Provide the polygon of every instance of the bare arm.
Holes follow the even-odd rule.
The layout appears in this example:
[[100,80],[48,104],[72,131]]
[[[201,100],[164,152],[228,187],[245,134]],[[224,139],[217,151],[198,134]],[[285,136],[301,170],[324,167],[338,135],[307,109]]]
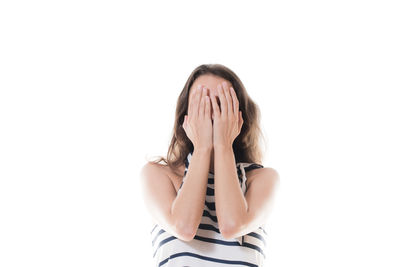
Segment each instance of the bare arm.
[[234,155],[232,148],[227,148],[219,147],[215,148],[215,188],[216,210],[221,233],[226,239],[235,238],[244,235],[257,229],[261,224],[265,223],[271,211],[274,194],[279,183],[279,175],[276,170],[269,168],[258,169],[257,174],[253,175],[252,182],[248,185],[248,189],[244,195],[239,184],[235,166]]
[[211,154],[211,148],[194,150],[186,176],[186,178],[177,196],[172,205],[171,212],[177,219],[176,224],[178,228],[186,229],[187,234],[193,238],[201,221],[202,214],[203,214],[205,198],[207,186],[208,173]]
[[226,233],[231,232],[231,229],[236,229],[247,212],[248,206],[239,183],[233,150],[231,147],[214,147],[215,185],[215,192],[216,212],[218,219],[221,233],[226,237]]
[[222,85],[217,85],[217,94],[221,104],[219,109],[216,99],[216,94],[212,94],[211,97],[214,115],[213,134],[214,147],[215,185],[215,190],[216,210],[221,234],[228,239],[237,237],[248,233],[255,229],[265,221],[271,209],[273,196],[277,184],[279,180],[279,174],[272,168],[263,168],[254,175],[245,194],[241,190],[236,171],[235,157],[232,146],[234,141],[240,132],[244,121],[241,110],[239,112],[239,102],[233,87],[228,88],[228,83],[224,81]]
[[188,170],[185,181],[177,196],[174,186],[167,174],[154,164],[148,163],[141,169],[141,178],[142,190],[144,193],[144,201],[147,208],[150,213],[159,226],[171,234],[182,240],[190,241],[194,236],[200,223],[204,205],[210,159],[211,149],[194,150]]
[[182,126],[187,136],[192,142],[194,149],[184,183],[177,195],[172,183],[167,175],[161,173],[160,168],[148,165],[142,171],[143,188],[145,193],[145,200],[150,211],[154,218],[162,228],[181,239],[188,241],[194,238],[195,234],[200,223],[204,207],[209,167],[212,148],[212,128],[210,104],[206,88],[199,84],[198,89],[191,90],[188,111],[188,115],[184,115],[184,122]]
[[160,227],[174,236],[182,240],[187,240],[189,239],[186,233],[181,229],[177,229],[175,221],[176,217],[172,216],[171,211],[171,206],[176,196],[176,192],[173,184],[166,172],[161,167],[154,163],[147,163],[142,167],[140,179],[143,193],[144,203],[146,206],[153,219]]

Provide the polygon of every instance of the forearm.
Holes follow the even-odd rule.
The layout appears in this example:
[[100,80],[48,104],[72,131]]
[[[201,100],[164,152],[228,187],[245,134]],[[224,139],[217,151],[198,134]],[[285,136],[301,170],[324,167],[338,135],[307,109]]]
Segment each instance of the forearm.
[[220,229],[228,231],[240,225],[242,220],[248,209],[247,203],[239,183],[233,150],[233,147],[220,147],[214,148],[214,153],[215,193],[216,211]]
[[176,220],[176,227],[182,229],[187,229],[188,232],[196,231],[201,221],[202,214],[204,209],[204,205],[206,192],[211,152],[211,148],[197,149],[195,148],[191,157],[185,180],[178,194],[171,207],[171,214]]

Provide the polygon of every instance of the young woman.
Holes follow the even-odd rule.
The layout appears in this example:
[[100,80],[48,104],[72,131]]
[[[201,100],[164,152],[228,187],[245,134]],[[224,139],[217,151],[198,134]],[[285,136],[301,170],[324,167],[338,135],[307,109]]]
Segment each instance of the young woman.
[[259,123],[260,119],[259,108],[248,95],[242,83],[236,74],[225,66],[218,64],[199,65],[192,73],[179,96],[177,103],[173,135],[166,158],[162,157],[157,161],[145,163],[141,171],[141,179],[146,205],[154,221],[151,232],[155,266],[191,266],[262,266],[265,258],[266,234],[264,227],[271,207],[273,196],[279,181],[279,174],[272,168],[264,168],[262,164],[262,151],[260,147],[261,129]]

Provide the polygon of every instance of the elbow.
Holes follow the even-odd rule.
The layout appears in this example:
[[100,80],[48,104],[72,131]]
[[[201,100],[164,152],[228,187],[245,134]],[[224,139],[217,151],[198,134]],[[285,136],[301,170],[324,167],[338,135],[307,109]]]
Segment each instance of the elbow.
[[196,231],[194,227],[189,227],[188,224],[178,223],[175,226],[175,231],[177,235],[176,237],[181,240],[185,241],[189,241],[193,240],[195,235],[196,235]]
[[221,228],[220,231],[221,235],[226,239],[231,239],[236,237],[236,230],[232,228]]
[[240,224],[238,223],[232,223],[232,222],[228,224],[221,224],[220,228],[220,232],[222,236],[226,239],[231,239],[236,237],[237,233],[238,233],[240,228]]
[[184,241],[189,241],[193,240],[196,233],[196,232],[190,229],[186,228],[181,228],[183,229],[177,229],[177,238]]
[[223,238],[228,239],[232,239],[233,237],[232,231],[229,231],[220,229],[220,232],[223,237]]

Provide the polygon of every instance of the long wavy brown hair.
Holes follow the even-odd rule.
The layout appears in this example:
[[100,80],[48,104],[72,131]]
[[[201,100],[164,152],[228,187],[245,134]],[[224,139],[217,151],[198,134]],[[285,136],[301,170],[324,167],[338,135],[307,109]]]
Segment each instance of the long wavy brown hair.
[[243,120],[244,120],[240,133],[233,142],[233,149],[236,163],[240,162],[255,163],[261,164],[266,150],[266,142],[260,126],[260,111],[258,106],[249,96],[243,84],[237,75],[231,70],[225,66],[220,64],[202,64],[194,69],[187,80],[178,98],[176,108],[175,117],[175,121],[171,140],[166,157],[159,156],[157,160],[150,162],[159,163],[162,161],[172,169],[178,175],[177,168],[183,164],[189,152],[193,152],[193,144],[187,136],[182,126],[184,117],[187,113],[190,89],[195,80],[201,75],[210,74],[218,76],[230,82],[236,93],[239,103],[239,110],[242,111]]

